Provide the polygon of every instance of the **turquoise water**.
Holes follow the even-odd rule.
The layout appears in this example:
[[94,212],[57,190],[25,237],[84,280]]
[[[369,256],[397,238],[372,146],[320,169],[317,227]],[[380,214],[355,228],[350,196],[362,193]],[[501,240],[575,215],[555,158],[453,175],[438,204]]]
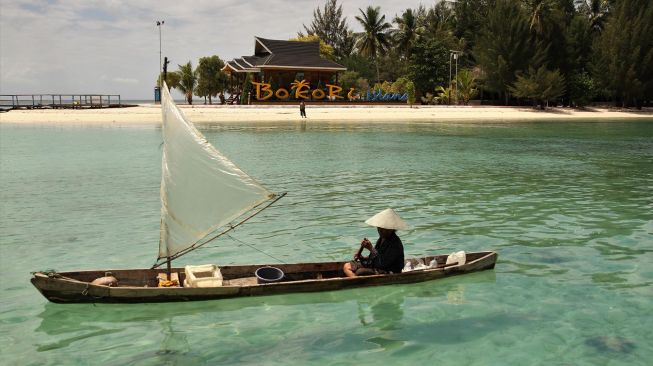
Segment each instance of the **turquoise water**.
[[383,208],[394,207],[413,228],[400,234],[408,255],[494,249],[501,254],[495,270],[426,283],[331,292],[174,304],[126,305],[62,305],[49,303],[29,284],[30,271],[149,267],[155,260],[158,244],[161,133],[156,127],[129,128],[57,127],[0,125],[0,357],[6,365],[162,365],[226,364],[413,365],[648,365],[653,357],[653,120],[637,122],[583,123],[343,125],[286,124],[275,126],[206,125],[202,128],[209,140],[241,167],[276,192],[289,191],[288,196],[222,241],[179,260],[177,264],[273,263],[277,261],[248,246],[252,245],[283,262],[344,260],[352,256],[362,236],[374,237],[374,230],[361,222]]

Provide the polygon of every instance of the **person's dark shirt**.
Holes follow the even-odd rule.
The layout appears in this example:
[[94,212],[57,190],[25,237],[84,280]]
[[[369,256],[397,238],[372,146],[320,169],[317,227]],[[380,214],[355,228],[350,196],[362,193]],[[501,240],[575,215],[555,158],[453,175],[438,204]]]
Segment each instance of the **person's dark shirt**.
[[376,243],[375,246],[377,253],[371,260],[371,267],[394,273],[401,273],[404,265],[404,250],[403,245],[399,237],[394,232],[385,239],[379,238]]

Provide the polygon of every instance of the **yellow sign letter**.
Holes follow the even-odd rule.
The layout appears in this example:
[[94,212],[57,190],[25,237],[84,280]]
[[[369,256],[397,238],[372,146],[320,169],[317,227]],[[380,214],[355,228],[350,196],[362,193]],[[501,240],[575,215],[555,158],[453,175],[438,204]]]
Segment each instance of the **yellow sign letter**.
[[343,97],[339,95],[342,90],[342,87],[336,85],[326,84],[326,85],[328,92],[328,96],[329,100],[339,99],[343,99]]
[[[256,86],[256,99],[259,100],[266,100],[270,98],[274,95],[274,93],[271,88],[271,84],[265,83],[260,83],[252,81],[251,82],[252,84]],[[263,91],[267,93],[268,94],[262,97],[261,95],[261,91]]]
[[291,89],[295,88],[295,97],[296,99],[301,98],[308,100],[309,99],[308,92],[310,88],[310,83],[304,79],[304,80],[300,81],[296,80],[291,84]]
[[349,93],[348,91],[347,97],[349,101],[353,101],[358,99],[361,97],[357,94],[354,94],[355,88],[350,88]]

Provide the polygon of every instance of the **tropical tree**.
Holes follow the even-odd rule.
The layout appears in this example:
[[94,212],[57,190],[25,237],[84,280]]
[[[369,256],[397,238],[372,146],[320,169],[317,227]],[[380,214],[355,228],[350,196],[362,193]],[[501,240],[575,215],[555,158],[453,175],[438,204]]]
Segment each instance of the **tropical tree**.
[[[392,84],[390,91],[394,93],[408,93],[412,83],[409,79],[404,77],[400,77],[393,83]],[[412,86],[414,89],[414,84]]]
[[370,57],[375,61],[377,74],[377,82],[380,82],[380,74],[378,60],[379,54],[386,51],[390,45],[390,34],[391,24],[385,21],[385,15],[380,15],[380,7],[376,7],[368,6],[365,12],[359,8],[361,15],[354,18],[363,26],[363,31],[356,40],[355,46],[362,55]]
[[551,13],[553,13],[556,6],[555,0],[527,0],[527,5],[529,13],[529,27],[530,31],[536,34],[543,34],[548,32],[551,25]]
[[595,53],[592,65],[594,77],[600,82],[602,86],[610,90],[616,98],[618,104],[624,106],[634,105],[641,109],[644,100],[653,98],[653,45],[653,3],[649,0],[623,0],[616,3],[612,15],[594,46]]
[[343,73],[339,76],[339,80],[340,84],[343,88],[343,91],[348,92],[350,88],[356,88],[356,83],[359,77],[360,77],[358,72],[349,70]]
[[[307,36],[316,36],[332,48],[336,57],[341,58],[351,53],[352,45],[349,29],[347,25],[346,18],[342,16],[343,11],[337,0],[327,0],[324,5],[323,9],[317,8],[313,11],[313,19],[310,26],[303,25],[305,31]],[[298,37],[304,37],[303,33],[299,32]]]
[[[180,77],[178,72],[167,72],[166,75],[165,81],[169,89],[176,89],[178,86],[180,81]],[[159,80],[164,80],[164,76],[163,71],[157,81],[158,84]]]
[[398,16],[392,21],[397,24],[397,29],[394,34],[395,43],[398,52],[400,52],[404,59],[409,59],[414,42],[420,37],[420,33],[424,31],[424,28],[418,24],[418,19],[415,12],[409,8],[404,11],[400,17]]
[[429,92],[428,92],[420,98],[423,104],[429,105],[434,104],[437,102],[437,97],[433,94]]
[[503,96],[507,105],[509,97],[509,88],[515,80],[517,71],[526,70],[529,64],[533,61],[534,49],[530,36],[528,19],[520,4],[511,0],[497,0],[495,6],[489,10],[488,16],[481,31],[474,50],[474,55],[484,75],[484,86],[487,90],[496,92]]
[[471,99],[475,97],[478,91],[475,84],[475,77],[472,71],[466,69],[458,72],[456,80],[456,86],[457,100],[462,101],[463,105],[467,105]]
[[554,101],[560,98],[565,92],[565,80],[558,70],[552,71],[546,69],[544,65],[537,69],[530,67],[527,75],[518,75],[514,85],[510,87],[510,91],[516,96],[520,98],[526,98],[531,99],[534,103],[539,102],[542,109],[549,105],[549,101]]
[[[454,93],[450,87],[446,88],[442,86],[437,86],[435,89],[436,95],[434,99],[435,100],[439,102],[439,104],[451,104],[452,98],[453,93]],[[426,93],[429,94],[431,93]]]
[[413,52],[409,62],[408,69],[410,79],[412,80],[419,96],[425,92],[434,90],[437,85],[447,84],[449,75],[449,51],[441,42],[435,39],[423,38],[416,42],[413,48]]
[[177,72],[179,77],[179,82],[176,88],[182,92],[185,96],[188,103],[192,105],[193,96],[197,83],[198,78],[197,73],[192,67],[191,60],[187,64],[183,65],[178,65],[179,69]]
[[568,80],[568,89],[570,101],[570,105],[576,107],[584,107],[590,103],[597,93],[594,81],[587,71],[576,72],[572,75],[571,80]]
[[410,104],[411,108],[415,101],[416,97],[416,91],[415,86],[413,82],[409,80],[406,84],[405,87],[408,98],[407,99],[407,103]]
[[453,22],[455,18],[454,10],[444,1],[442,1],[437,3],[426,11],[424,10],[420,10],[419,22],[420,26],[423,30],[424,37],[428,37],[436,39],[448,46],[457,47],[457,42],[453,34]]
[[213,56],[200,58],[196,72],[199,79],[196,88],[196,95],[203,97],[208,97],[209,103],[212,104],[212,97],[214,97],[225,90],[227,86],[227,75],[221,70],[224,66],[224,62],[216,55]]
[[610,0],[576,0],[579,4],[578,9],[580,13],[585,15],[588,19],[591,25],[591,30],[597,33],[601,33],[604,29],[608,17],[610,5],[609,6]]
[[346,67],[348,71],[353,71],[357,72],[360,76],[365,78],[369,80],[373,79],[375,75],[374,64],[370,58],[357,53],[355,53],[340,59],[337,61],[342,65]]
[[310,35],[300,35],[295,38],[291,38],[290,41],[313,42],[319,42],[320,55],[324,58],[331,60],[335,60],[334,48],[323,40],[316,34]]
[[487,16],[488,10],[491,6],[487,0],[459,0],[454,3],[454,9],[455,17],[452,19],[454,36],[463,44],[463,47],[458,49],[470,55],[478,37],[478,30],[482,28],[482,24],[484,23]]

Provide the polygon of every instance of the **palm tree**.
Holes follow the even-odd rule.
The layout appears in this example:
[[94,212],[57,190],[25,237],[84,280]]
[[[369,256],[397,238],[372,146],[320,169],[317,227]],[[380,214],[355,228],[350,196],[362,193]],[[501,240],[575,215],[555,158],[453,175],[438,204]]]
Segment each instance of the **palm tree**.
[[179,74],[179,83],[177,87],[185,96],[188,102],[188,103],[192,105],[192,99],[198,80],[197,73],[192,67],[191,60],[187,64],[183,65],[178,65],[179,69],[180,70],[176,72]]
[[418,25],[418,18],[411,8],[405,10],[400,17],[395,17],[394,21],[397,25],[397,29],[395,33],[395,41],[398,49],[407,60],[410,56],[411,49],[413,44],[419,37],[424,28]]
[[456,81],[456,91],[459,97],[462,101],[464,105],[467,105],[471,99],[475,97],[477,93],[477,90],[475,86],[475,81],[476,79],[473,73],[469,70],[463,70],[458,73]]
[[589,17],[592,30],[597,33],[601,33],[605,27],[605,25],[610,9],[609,0],[577,0],[580,4],[578,9],[581,13],[585,14]]
[[375,61],[377,72],[377,82],[380,82],[380,73],[377,59],[380,52],[384,52],[390,47],[389,43],[391,24],[385,21],[385,15],[380,15],[380,7],[376,7],[368,6],[365,12],[361,9],[359,9],[361,16],[355,16],[356,20],[362,25],[364,30],[359,36],[356,42],[355,46],[362,55],[370,57]]

